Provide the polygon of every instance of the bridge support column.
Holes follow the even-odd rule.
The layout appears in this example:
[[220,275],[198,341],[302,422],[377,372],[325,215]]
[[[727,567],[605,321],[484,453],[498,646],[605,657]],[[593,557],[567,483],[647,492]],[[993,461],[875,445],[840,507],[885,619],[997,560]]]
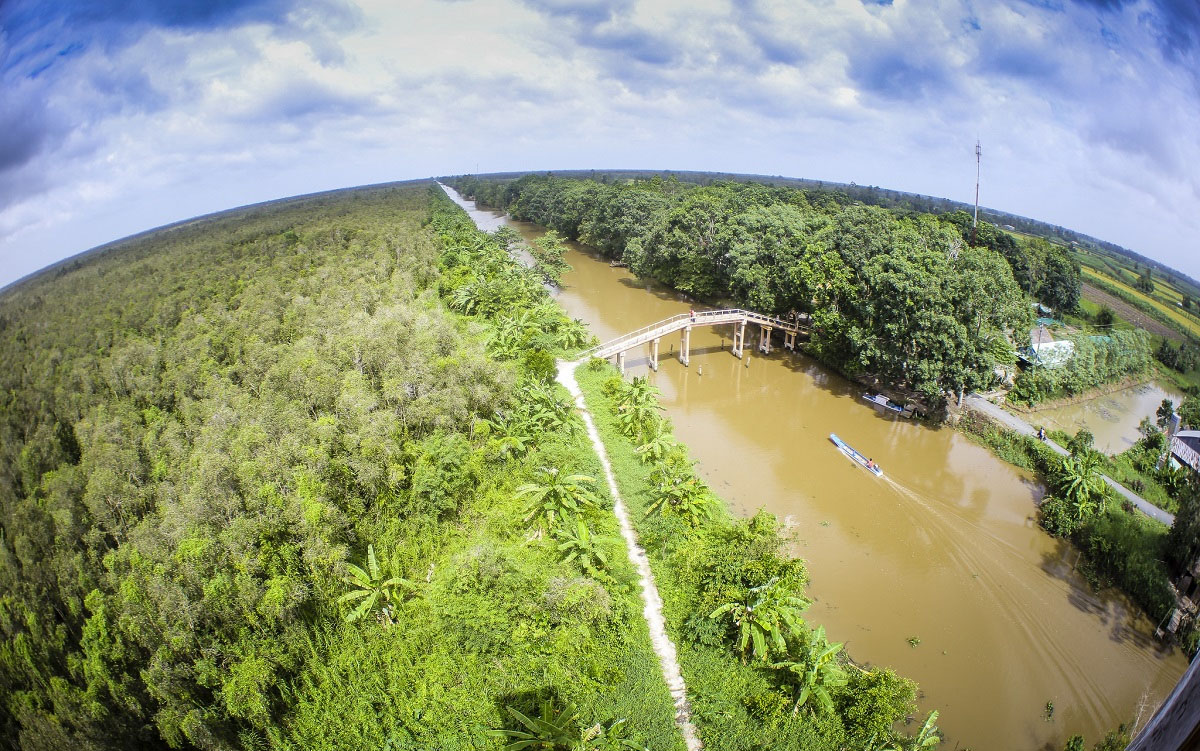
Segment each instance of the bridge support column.
[[785,331],[784,340],[784,347],[794,352],[796,343],[797,332],[793,331],[789,332]]
[[656,373],[658,369],[660,338],[653,339],[650,344],[651,349],[650,360],[650,366]]
[[616,354],[617,367],[621,375],[624,375],[625,371],[625,352],[623,351]]
[[688,366],[690,358],[690,336],[691,326],[688,326],[681,330],[681,338],[680,361],[685,367]]
[[765,354],[769,354],[771,345],[770,337],[773,327],[764,325],[760,325],[760,333],[759,350]]
[[735,324],[735,328],[733,337],[732,352],[739,359],[743,357],[743,353],[745,333],[745,328],[746,322],[743,320]]

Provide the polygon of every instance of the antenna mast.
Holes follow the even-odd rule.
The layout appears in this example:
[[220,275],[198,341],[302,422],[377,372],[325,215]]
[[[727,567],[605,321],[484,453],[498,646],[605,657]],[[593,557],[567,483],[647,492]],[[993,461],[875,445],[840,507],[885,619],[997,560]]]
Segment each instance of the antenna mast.
[[977,160],[977,174],[974,213],[973,218],[971,241],[972,246],[976,244],[976,237],[978,216],[979,194],[980,167],[981,157],[981,146],[978,139],[975,148],[975,152]]

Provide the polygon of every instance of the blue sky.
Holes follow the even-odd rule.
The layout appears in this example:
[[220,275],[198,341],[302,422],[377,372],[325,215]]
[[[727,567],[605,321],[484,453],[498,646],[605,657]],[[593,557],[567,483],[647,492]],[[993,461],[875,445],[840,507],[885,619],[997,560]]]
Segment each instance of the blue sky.
[[331,188],[455,173],[572,168],[658,168],[774,174],[874,185],[970,201],[974,195],[974,141],[984,144],[981,203],[1111,240],[1200,278],[1200,4],[1195,0],[770,0],[452,0],[359,2],[275,0],[4,0],[0,10],[0,285],[92,246],[162,224],[242,204]]

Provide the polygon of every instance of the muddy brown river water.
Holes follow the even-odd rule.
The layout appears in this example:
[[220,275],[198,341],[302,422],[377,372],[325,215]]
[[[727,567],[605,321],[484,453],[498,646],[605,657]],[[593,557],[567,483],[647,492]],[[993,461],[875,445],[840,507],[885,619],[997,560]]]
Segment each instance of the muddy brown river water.
[[[694,329],[690,368],[677,362],[678,338],[663,338],[660,372],[650,374],[679,438],[689,445],[705,479],[742,515],[764,507],[785,521],[792,533],[794,553],[807,561],[811,578],[809,622],[820,625],[858,661],[892,668],[920,683],[922,710],[939,709],[946,748],[982,751],[1057,748],[1073,733],[1084,733],[1089,745],[1120,722],[1147,717],[1188,667],[1184,656],[1152,639],[1153,626],[1116,592],[1094,593],[1074,570],[1077,552],[1039,530],[1034,508],[1042,490],[1031,476],[1003,462],[952,429],[935,428],[884,415],[860,398],[862,389],[806,357],[779,349],[768,356],[753,353],[748,364],[729,353],[730,331]],[[572,268],[556,298],[569,314],[585,321],[602,341],[687,310],[691,303],[674,292],[640,281],[575,244],[566,257]],[[476,207],[448,190],[483,230],[509,224],[529,240],[544,230]],[[886,475],[878,479],[847,459],[828,440],[832,431],[881,465]],[[644,352],[629,352],[626,369],[637,376],[648,372]],[[1046,718],[1046,702],[1054,702],[1053,718]]]

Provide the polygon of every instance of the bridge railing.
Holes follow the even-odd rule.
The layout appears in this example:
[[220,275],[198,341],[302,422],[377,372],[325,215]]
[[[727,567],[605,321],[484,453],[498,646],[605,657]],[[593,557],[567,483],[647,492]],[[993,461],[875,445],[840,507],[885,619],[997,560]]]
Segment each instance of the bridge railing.
[[603,343],[581,353],[580,358],[584,360],[612,347],[636,340],[659,330],[666,330],[662,333],[670,333],[678,324],[694,322],[698,324],[714,319],[741,318],[757,323],[769,325],[783,329],[794,329],[798,331],[805,329],[799,322],[790,322],[780,318],[742,309],[720,309],[699,311],[694,314],[682,313],[656,322]]

